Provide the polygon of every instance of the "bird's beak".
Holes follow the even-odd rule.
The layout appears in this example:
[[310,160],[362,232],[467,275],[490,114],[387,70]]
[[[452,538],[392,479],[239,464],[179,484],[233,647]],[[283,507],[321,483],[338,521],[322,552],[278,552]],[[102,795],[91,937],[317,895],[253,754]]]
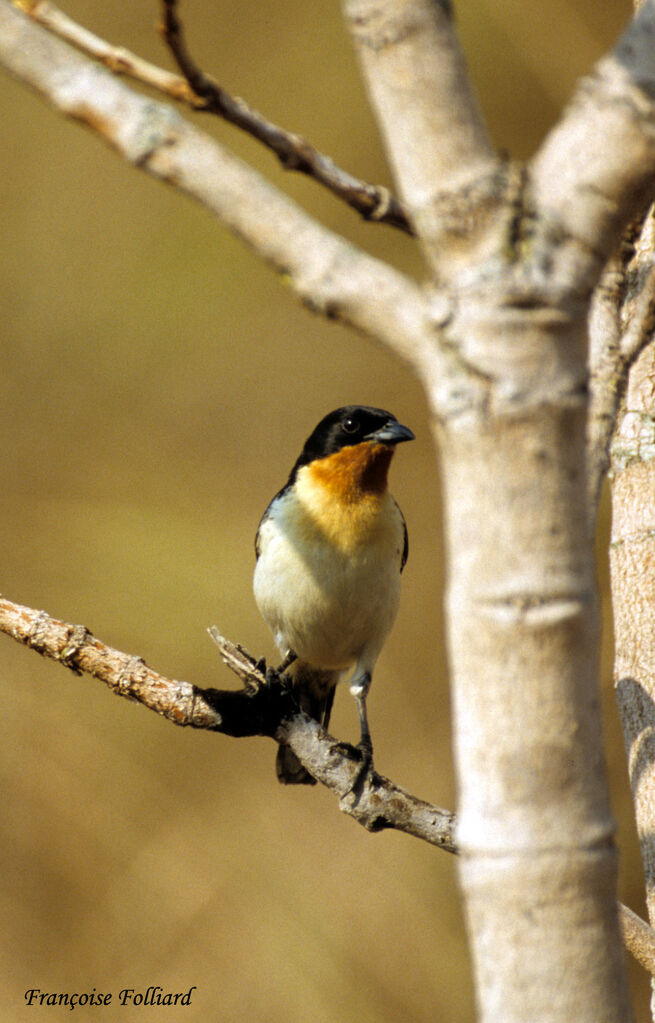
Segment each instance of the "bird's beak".
[[384,426],[368,435],[364,439],[371,442],[389,445],[395,445],[399,443],[415,439],[414,433],[407,427],[395,421],[388,421]]

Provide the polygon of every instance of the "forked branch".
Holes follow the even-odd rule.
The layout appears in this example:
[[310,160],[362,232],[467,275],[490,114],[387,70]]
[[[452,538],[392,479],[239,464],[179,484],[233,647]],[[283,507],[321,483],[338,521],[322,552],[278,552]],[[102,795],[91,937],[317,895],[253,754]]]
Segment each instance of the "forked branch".
[[176,0],[163,0],[163,18],[162,33],[181,71],[193,92],[202,102],[197,108],[217,115],[243,130],[263,144],[275,154],[284,168],[308,175],[358,212],[366,219],[390,225],[410,234],[414,233],[403,205],[385,187],[373,185],[356,178],[338,167],[332,159],[319,152],[303,137],[285,130],[269,121],[240,98],[231,96],[215,79],[199,68],[188,50]]
[[307,175],[357,212],[366,220],[385,224],[410,234],[414,233],[403,205],[386,187],[369,183],[350,174],[336,165],[332,159],[319,151],[304,138],[275,124],[250,107],[243,99],[233,96],[196,65],[188,50],[174,0],[165,0],[162,33],[183,75],[174,74],[147,61],[121,46],[113,46],[76,22],[49,0],[15,0],[16,4],[34,20],[87,55],[101,62],[108,70],[131,78],[197,110],[215,114],[247,133],[271,150],[285,169]]

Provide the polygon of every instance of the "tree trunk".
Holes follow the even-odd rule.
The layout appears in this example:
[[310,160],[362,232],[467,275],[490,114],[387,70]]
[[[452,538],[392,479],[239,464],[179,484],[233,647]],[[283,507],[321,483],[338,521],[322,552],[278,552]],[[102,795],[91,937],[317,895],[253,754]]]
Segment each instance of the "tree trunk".
[[[540,313],[509,311],[464,328],[467,349],[508,354],[504,373],[484,411],[450,418],[441,429],[446,530],[450,567],[447,615],[454,702],[456,763],[459,783],[460,874],[477,975],[480,1018],[487,1021],[626,1020],[629,1016],[615,913],[616,863],[603,760],[598,685],[598,611],[585,487],[585,404],[581,386],[571,386],[572,353],[577,352],[578,384],[584,380],[584,335],[580,324]],[[544,400],[533,393],[558,363],[565,385]],[[515,355],[525,387],[519,386],[510,353]],[[514,375],[510,398],[497,395]],[[571,985],[560,983],[563,975],[577,978]]]

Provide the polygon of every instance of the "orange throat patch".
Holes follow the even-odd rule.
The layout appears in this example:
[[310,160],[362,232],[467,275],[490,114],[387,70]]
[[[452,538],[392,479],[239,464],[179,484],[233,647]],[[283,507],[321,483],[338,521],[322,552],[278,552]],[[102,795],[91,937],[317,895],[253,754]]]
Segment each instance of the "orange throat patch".
[[328,490],[333,497],[343,503],[354,503],[368,497],[382,495],[386,491],[389,466],[394,452],[393,446],[365,442],[345,447],[333,454],[313,462],[308,467],[311,477]]

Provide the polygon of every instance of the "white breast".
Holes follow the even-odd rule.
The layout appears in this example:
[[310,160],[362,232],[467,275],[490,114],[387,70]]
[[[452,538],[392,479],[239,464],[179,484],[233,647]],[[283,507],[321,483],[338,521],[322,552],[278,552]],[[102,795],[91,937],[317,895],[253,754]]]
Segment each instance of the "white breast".
[[380,495],[358,508],[328,506],[312,488],[311,480],[300,478],[295,487],[274,500],[259,530],[259,555],[254,578],[255,599],[283,654],[291,649],[303,660],[318,667],[346,669],[365,662],[371,671],[396,615],[399,600],[401,561],[404,542],[404,528],[401,513],[389,494]]

